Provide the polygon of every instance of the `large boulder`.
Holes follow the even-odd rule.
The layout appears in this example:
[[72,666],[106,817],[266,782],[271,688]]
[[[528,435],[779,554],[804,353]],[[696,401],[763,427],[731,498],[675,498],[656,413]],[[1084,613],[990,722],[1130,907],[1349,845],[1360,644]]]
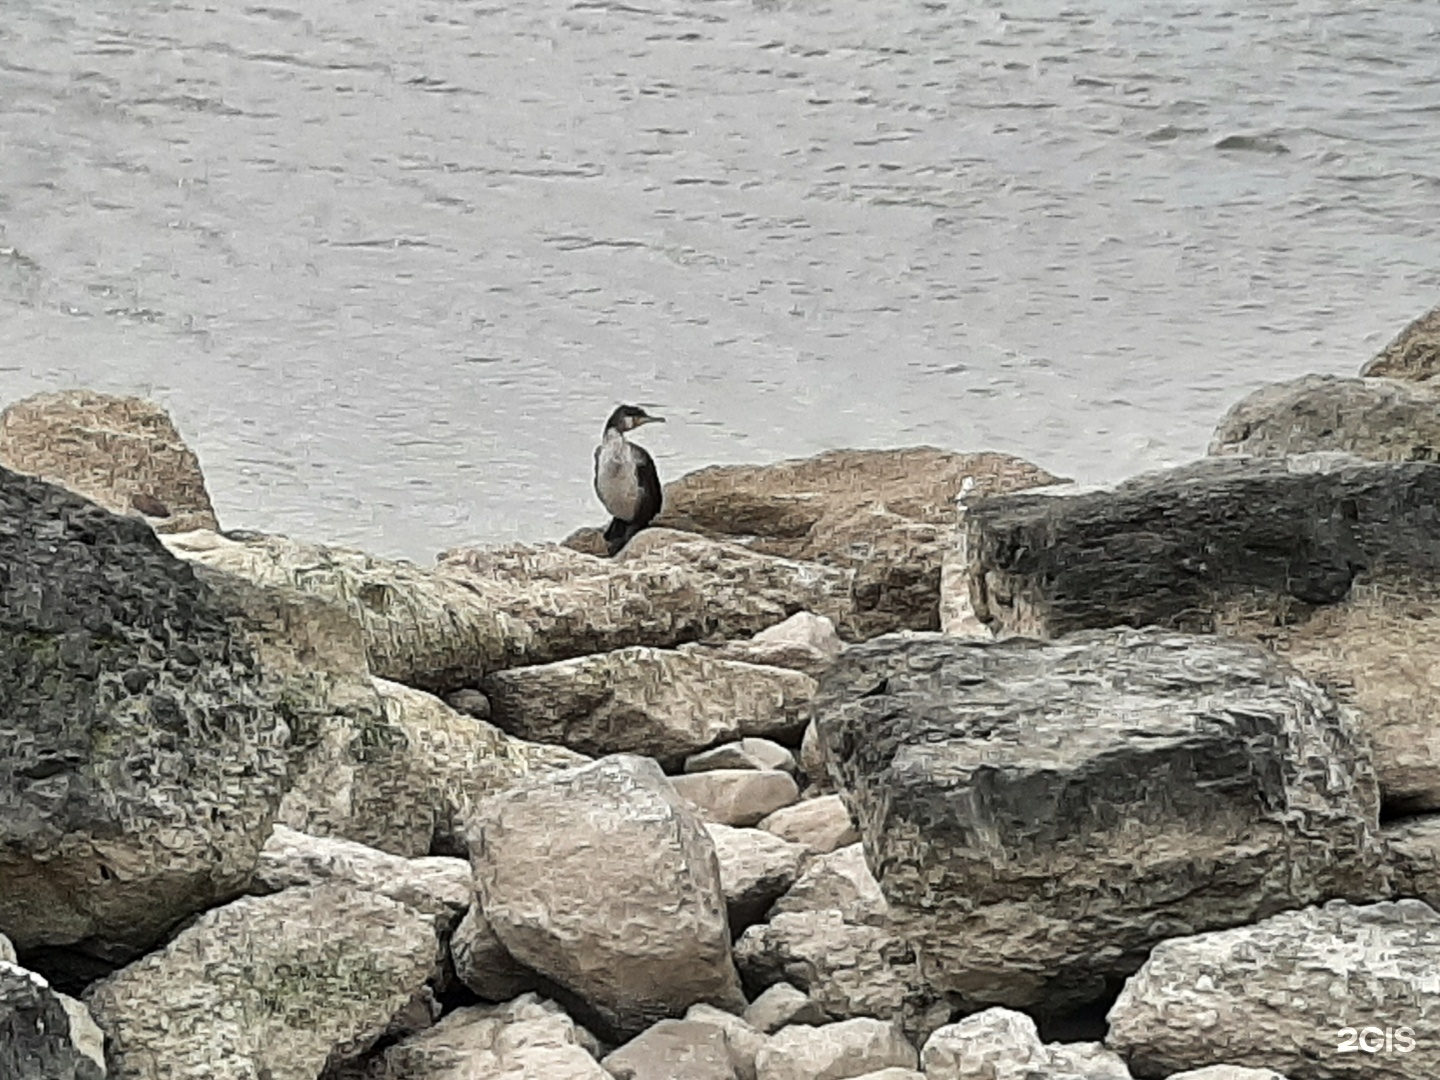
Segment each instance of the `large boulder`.
[[784,1028],[772,1036],[756,1058],[757,1080],[847,1080],[890,1067],[915,1069],[919,1055],[895,1025],[868,1018],[856,1018],[815,1027],[801,1025]]
[[0,958],[0,1076],[8,1080],[102,1080],[106,1075],[102,1034],[82,1003],[55,991],[43,977]]
[[1346,711],[1266,651],[1250,644],[1156,630],[1077,633],[1048,644],[1024,639],[979,644],[936,635],[894,635],[849,648],[822,681],[816,723],[896,923],[921,955],[929,982],[971,1007],[994,1004],[1062,1010],[1102,996],[1107,981],[1133,973],[1156,943],[1170,936],[1237,924],[1337,895],[1366,900],[1389,895],[1373,770]]
[[219,528],[196,455],[181,438],[165,410],[142,398],[110,395],[81,389],[39,394],[10,405],[0,414],[0,465],[59,484],[117,514],[141,514],[159,533]]
[[651,528],[635,539],[618,560],[595,558],[558,545],[519,545],[483,550],[462,549],[445,553],[434,568],[271,536],[248,534],[240,540],[203,531],[166,538],[173,551],[186,559],[230,572],[260,585],[293,587],[338,601],[362,627],[372,674],[440,694],[475,685],[493,670],[547,663],[637,645],[667,648],[698,639],[748,636],[804,609],[845,623],[852,609],[853,572],[770,557],[741,547]]
[[1373,745],[1382,792],[1394,811],[1440,809],[1440,729],[1428,720],[1440,707],[1440,669],[1430,661],[1440,644],[1440,552],[1435,509],[1440,503],[1440,464],[1322,465],[1311,459],[1266,460],[1221,458],[1135,479],[1114,489],[1067,497],[1005,496],[972,504],[965,515],[965,584],[977,612],[996,633],[1051,637],[1081,628],[1150,624],[1229,634],[1272,645],[1299,670],[1354,705]]
[[85,1000],[108,1039],[112,1076],[124,1080],[163,1080],[183,1076],[203,1076],[211,1080],[314,1080],[328,1061],[360,1053],[388,1031],[417,999],[428,998],[427,984],[437,969],[439,950],[433,919],[389,898],[337,883],[239,900],[206,913],[159,952],[152,953],[90,987]]
[[62,946],[110,961],[125,960],[151,946],[180,919],[242,893],[286,787],[296,726],[293,702],[264,670],[237,614],[184,563],[171,556],[143,522],[111,513],[59,487],[0,468],[0,680],[0,927],[22,952]]
[[800,672],[646,647],[630,647],[607,653],[492,673],[484,682],[494,724],[525,739],[560,744],[586,754],[637,753],[655,758],[666,769],[679,770],[688,754],[750,735],[798,739],[808,720],[808,708],[816,682]]
[[696,1001],[742,1009],[744,1002],[731,956],[725,900],[714,848],[701,820],[680,800],[654,761],[619,754],[584,767],[539,778],[481,802],[472,819],[468,835],[480,906],[496,937],[514,959],[557,983],[583,1004],[599,1033],[630,1038],[660,1019],[678,1016]]
[[1314,374],[1260,388],[1231,407],[1216,429],[1208,452],[1213,455],[1247,455],[1275,457],[1316,452],[1347,452],[1366,459],[1389,461],[1440,461],[1440,386],[1383,379],[1345,378]]
[[810,458],[765,465],[716,466],[693,472],[666,486],[665,505],[657,524],[721,540],[740,540],[756,551],[785,558],[812,561],[853,570],[856,576],[854,618],[841,630],[862,638],[899,628],[938,629],[939,563],[953,541],[956,497],[968,489],[978,495],[1057,483],[1056,478],[1021,459],[995,453],[963,454],[919,447],[887,450],[835,450]]
[[566,749],[515,739],[490,723],[459,713],[429,693],[379,678],[370,681],[378,708],[324,729],[319,745],[307,754],[294,787],[282,803],[281,819],[295,829],[357,841],[399,855],[414,857],[436,852],[464,857],[462,825],[476,801],[534,775],[583,764],[590,759]]
[[1256,925],[1171,940],[1159,945],[1140,971],[1130,979],[1110,1011],[1107,1044],[1129,1060],[1132,1073],[1143,1080],[1160,1080],[1182,1070],[1229,1063],[1276,1070],[1291,1080],[1432,1080],[1436,1073],[1435,1033],[1440,1017],[1436,970],[1440,963],[1440,914],[1417,900],[1356,907],[1341,901],[1274,916]]
[[1382,351],[1362,368],[1360,375],[1368,377],[1383,377],[1421,382],[1440,376],[1440,305],[1408,324]]

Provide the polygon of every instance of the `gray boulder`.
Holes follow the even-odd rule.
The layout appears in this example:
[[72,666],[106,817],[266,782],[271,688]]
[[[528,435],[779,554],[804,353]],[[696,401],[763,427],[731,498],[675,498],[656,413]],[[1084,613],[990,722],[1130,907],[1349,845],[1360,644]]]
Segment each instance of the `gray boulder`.
[[112,514],[59,487],[0,469],[0,699],[0,925],[22,953],[38,947],[69,947],[115,962],[152,946],[176,921],[243,892],[287,784],[296,720],[293,702],[266,673],[234,611],[184,563],[169,554],[142,520]]
[[103,1051],[103,1036],[82,1003],[53,990],[43,977],[0,958],[0,1076],[8,1080],[103,1080],[107,1073]]
[[373,674],[438,694],[478,685],[490,671],[541,664],[638,645],[666,648],[712,636],[741,638],[804,609],[843,620],[852,607],[853,571],[773,558],[742,547],[651,528],[633,541],[619,560],[597,558],[557,545],[522,545],[446,552],[432,569],[351,550],[302,543],[285,537],[250,534],[239,540],[201,531],[166,538],[173,551],[188,560],[221,569],[262,586],[299,588],[337,602],[360,624]]
[[1049,644],[1020,639],[982,645],[934,635],[890,636],[849,648],[822,682],[816,719],[896,925],[923,956],[928,982],[971,1007],[995,1004],[1063,1009],[1101,996],[1106,981],[1133,973],[1154,945],[1169,937],[1240,924],[1337,894],[1366,901],[1388,895],[1374,774],[1347,713],[1282,662],[1252,644],[1152,630],[1078,633]]
[[1240,637],[1273,646],[1308,678],[1333,688],[1355,706],[1373,750],[1382,793],[1391,810],[1408,813],[1440,808],[1440,729],[1429,720],[1440,708],[1440,686],[1429,658],[1440,651],[1440,552],[1433,510],[1440,501],[1440,464],[1345,465],[1316,471],[1296,460],[1216,459],[1137,479],[1113,489],[1068,497],[1011,496],[979,501],[965,514],[964,581],[977,611],[997,634],[1051,637],[1082,628],[1150,624]]
[[634,752],[655,758],[666,769],[677,770],[689,754],[744,736],[800,737],[816,683],[807,675],[786,669],[713,659],[698,654],[642,647],[634,647],[554,663],[494,672],[483,682],[494,723],[517,737],[558,744],[592,755]]
[[653,1022],[680,1014],[697,1001],[741,1009],[744,1004],[731,956],[726,909],[714,848],[702,822],[675,792],[652,760],[618,754],[581,768],[538,778],[488,799],[478,806],[470,827],[470,851],[481,909],[499,941],[516,961],[554,981],[585,1004],[603,1036],[633,1037]]
[[761,919],[774,901],[793,885],[799,873],[805,849],[759,829],[734,827],[706,822],[706,829],[715,847],[723,890],[726,896],[728,920],[733,935]]
[[203,1076],[211,1080],[315,1080],[326,1063],[364,1051],[425,997],[440,959],[434,920],[396,901],[346,885],[329,884],[239,900],[206,913],[159,952],[152,953],[90,987],[85,996],[95,1018],[108,1037],[112,1070],[127,1080],[167,1080],[182,1076]]
[[1268,458],[1338,450],[1376,461],[1440,461],[1440,386],[1375,378],[1348,378],[1314,374],[1260,388],[1231,407],[1216,429],[1209,448],[1210,455],[1251,455]]
[[1109,1013],[1107,1045],[1128,1059],[1132,1073],[1143,1080],[1159,1080],[1186,1069],[1231,1063],[1276,1070],[1291,1080],[1434,1080],[1436,1060],[1434,1038],[1440,1010],[1436,971],[1440,964],[1440,914],[1417,900],[1356,907],[1342,901],[1274,916],[1255,925],[1165,941],[1128,982]]

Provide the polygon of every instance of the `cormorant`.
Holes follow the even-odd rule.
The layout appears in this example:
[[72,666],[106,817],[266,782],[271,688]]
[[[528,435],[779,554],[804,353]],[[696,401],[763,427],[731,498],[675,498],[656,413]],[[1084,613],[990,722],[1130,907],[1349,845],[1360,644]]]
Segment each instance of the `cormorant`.
[[606,424],[601,443],[595,450],[595,491],[613,519],[604,534],[609,555],[614,556],[659,513],[662,505],[662,489],[653,460],[643,448],[626,441],[625,433],[650,422],[664,422],[662,417],[648,415],[642,408],[623,404],[613,412]]

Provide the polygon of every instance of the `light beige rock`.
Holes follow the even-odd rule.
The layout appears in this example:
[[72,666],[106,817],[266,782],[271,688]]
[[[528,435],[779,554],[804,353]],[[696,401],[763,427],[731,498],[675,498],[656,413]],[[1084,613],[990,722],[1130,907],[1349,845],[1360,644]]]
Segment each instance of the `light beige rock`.
[[0,1043],[0,1076],[17,1080],[102,1080],[106,1075],[103,1036],[83,1004],[54,990],[43,977],[0,957],[0,1031],[5,1037]]
[[915,1070],[897,1067],[891,1067],[874,1072],[867,1073],[854,1080],[927,1080],[924,1074]]
[[12,943],[9,938],[0,932],[0,962],[8,962],[13,964],[17,962],[17,956]]
[[[1324,906],[1283,913],[1245,927],[1160,942],[1138,973],[1129,979],[1109,1014],[1108,1046],[1129,1060],[1132,1071],[1140,1077],[1163,1076],[1208,1065],[1240,1062],[1299,1078],[1398,1080],[1434,1080],[1434,1048],[1427,1045],[1440,1019],[1440,914],[1417,900],[1358,906],[1335,900]],[[1340,1052],[1344,1028],[1411,1028],[1418,1043],[1412,1052],[1376,1053]]]
[[517,960],[581,997],[612,1032],[628,1037],[701,1001],[742,1009],[744,1002],[730,954],[730,936],[714,847],[699,818],[675,792],[653,761],[619,754],[585,767],[543,777],[490,798],[477,807],[471,826],[471,856],[481,908],[508,952]]
[[451,953],[456,976],[482,999],[494,1002],[504,1002],[542,988],[544,980],[535,972],[516,961],[508,952],[478,904],[472,904],[456,929],[451,941]]
[[607,1072],[617,1080],[737,1080],[737,1074],[724,1029],[698,1020],[662,1020],[604,1058],[601,1063]]
[[115,513],[144,516],[157,533],[219,528],[196,454],[184,443],[168,414],[158,405],[137,397],[116,396],[87,390],[69,390],[35,395],[9,405],[0,415],[0,465],[62,485]]
[[991,1008],[934,1030],[921,1051],[921,1061],[927,1080],[1108,1080],[1132,1080],[1126,1065],[1116,1054],[1097,1043],[1041,1044],[1034,1021],[1028,1015],[1002,1008]]
[[711,659],[700,655],[645,647],[632,647],[543,665],[514,668],[493,673],[483,682],[494,723],[515,736],[562,745],[593,756],[631,751],[658,759],[665,768],[678,768],[688,754],[747,735],[799,737],[816,684],[809,676],[786,669]]
[[710,1024],[720,1028],[725,1032],[737,1080],[756,1080],[755,1059],[768,1041],[766,1034],[758,1030],[740,1017],[704,1003],[692,1006],[685,1014],[685,1019]]
[[928,1080],[1023,1080],[1031,1070],[1038,1072],[1048,1064],[1048,1056],[1038,1034],[1034,1021],[1027,1015],[1004,1008],[991,1008],[935,1030],[926,1041],[921,1052],[920,1061]]
[[717,643],[690,643],[680,647],[685,651],[694,651],[715,658],[793,669],[816,678],[837,655],[842,643],[831,619],[808,612],[798,612],[789,618],[756,634],[752,639]]
[[725,769],[671,777],[675,791],[694,805],[707,821],[736,826],[752,826],[778,809],[794,803],[799,798],[799,790],[793,777],[783,771],[771,770],[764,771]]
[[331,1056],[345,1057],[364,1049],[422,994],[438,963],[438,945],[432,919],[391,899],[345,885],[331,884],[239,900],[206,913],[167,945],[90,987],[86,1001],[109,1041],[111,1076],[123,1080],[163,1080],[200,1075],[210,1080],[251,1080],[267,1073],[274,1080],[314,1080]]
[[866,1016],[894,1020],[919,1041],[950,1019],[950,1007],[932,992],[922,977],[914,950],[891,926],[888,907],[857,844],[814,860],[791,890],[773,906],[767,923],[750,926],[735,943],[736,961],[749,985],[766,987],[785,981],[803,990],[827,1016],[840,1018]]
[[462,1007],[450,1013],[433,1026],[389,1047],[358,1074],[357,1080],[611,1080],[610,1075],[584,1047],[590,1036],[552,1002],[539,1000],[533,993],[496,1007]]
[[794,775],[797,770],[797,763],[792,752],[784,746],[765,738],[746,737],[692,755],[685,760],[684,772],[691,773],[723,769],[779,770]]
[[853,571],[779,559],[741,547],[649,528],[615,560],[597,558],[557,545],[514,545],[481,551],[465,549],[447,552],[433,569],[276,536],[253,535],[239,541],[202,531],[166,537],[173,552],[190,561],[220,568],[261,585],[294,587],[336,600],[361,626],[373,674],[437,693],[477,685],[489,671],[546,663],[638,645],[666,648],[707,636],[741,637],[768,626],[801,607],[844,620],[851,607]]
[[755,828],[737,828],[708,822],[705,827],[715,846],[732,934],[738,934],[746,927],[760,920],[775,901],[793,885],[799,874],[805,848]]
[[816,1027],[792,1026],[775,1033],[756,1059],[757,1080],[846,1080],[891,1067],[914,1069],[918,1063],[916,1051],[896,1025],[869,1018],[857,1018]]
[[956,454],[925,447],[886,450],[834,450],[810,458],[756,466],[717,466],[690,473],[668,486],[659,524],[718,538],[741,538],[757,551],[855,569],[857,609],[848,624],[837,619],[843,635],[864,638],[899,628],[938,629],[939,562],[952,537],[956,496],[968,479],[977,493],[986,494],[1057,482],[1054,477],[1019,459],[997,454]]
[[1257,1069],[1246,1067],[1226,1065],[1218,1065],[1173,1074],[1166,1080],[1287,1080],[1287,1078],[1271,1069]]
[[830,1022],[833,1018],[806,994],[788,983],[780,982],[768,987],[751,1002],[744,1012],[746,1022],[769,1035],[791,1024],[820,1025]]
[[262,849],[250,891],[260,894],[277,892],[289,888],[337,882],[388,897],[424,913],[440,917],[445,924],[456,922],[473,901],[472,874],[467,860],[449,857],[403,858],[352,841],[314,837],[278,824]]
[[803,845],[812,852],[824,854],[858,842],[860,837],[839,795],[835,794],[806,800],[777,810],[758,822],[758,827],[789,841]]
[[1440,376],[1440,305],[1409,324],[1374,358],[1362,368],[1360,374],[1367,377],[1384,377],[1422,382]]

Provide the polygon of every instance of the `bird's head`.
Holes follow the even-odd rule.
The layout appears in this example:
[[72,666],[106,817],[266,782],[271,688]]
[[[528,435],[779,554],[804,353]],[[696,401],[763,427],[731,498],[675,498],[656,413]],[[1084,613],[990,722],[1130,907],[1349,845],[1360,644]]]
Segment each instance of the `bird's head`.
[[621,405],[611,415],[606,425],[606,430],[614,430],[625,433],[652,422],[664,422],[664,418],[647,414],[644,409],[629,405]]

